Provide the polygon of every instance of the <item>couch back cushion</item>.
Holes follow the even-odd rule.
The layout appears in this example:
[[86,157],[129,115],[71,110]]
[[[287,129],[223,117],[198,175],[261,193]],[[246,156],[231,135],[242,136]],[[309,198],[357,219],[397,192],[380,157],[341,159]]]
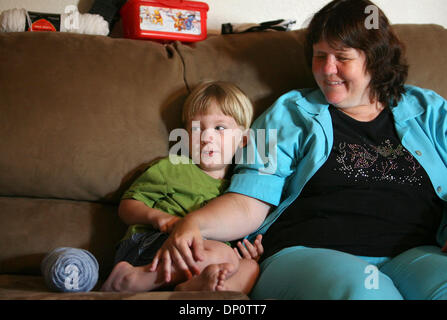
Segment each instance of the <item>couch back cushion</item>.
[[447,100],[447,79],[445,75],[447,71],[447,30],[441,26],[437,25],[420,25],[402,24],[393,26],[397,35],[404,44],[406,48],[406,55],[409,66],[409,71],[407,83],[421,87],[433,90],[442,96]]
[[155,158],[165,156],[168,150],[168,128],[176,124],[171,123],[174,106],[182,105],[176,99],[182,98],[186,91],[183,79],[183,65],[180,57],[172,47],[150,42],[61,33],[36,32],[32,33],[0,33],[0,137],[0,195],[97,201],[117,202],[127,181],[132,179],[137,170]]
[[261,32],[213,36],[204,41],[191,45],[177,43],[176,48],[185,61],[185,79],[189,88],[206,79],[214,80],[219,79],[234,82],[249,96],[255,107],[255,116],[259,115],[267,108],[282,94],[292,89],[310,87],[315,86],[311,71],[306,63],[303,50],[304,34],[302,30],[290,32]]

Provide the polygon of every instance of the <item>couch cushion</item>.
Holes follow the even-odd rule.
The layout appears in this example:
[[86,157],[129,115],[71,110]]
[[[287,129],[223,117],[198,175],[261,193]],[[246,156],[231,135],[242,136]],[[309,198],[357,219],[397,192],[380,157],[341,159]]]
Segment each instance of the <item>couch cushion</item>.
[[315,85],[310,69],[306,64],[303,51],[304,35],[302,30],[290,32],[262,32],[216,36],[210,36],[207,40],[190,45],[177,43],[176,47],[185,62],[185,79],[188,86],[192,87],[200,81],[206,79],[231,81],[237,84],[250,98],[254,104],[255,110],[255,116],[257,116],[268,107],[283,93],[295,88],[310,87]]
[[98,259],[100,277],[105,278],[111,270],[117,242],[121,239],[127,227],[118,219],[116,206],[104,204],[78,201],[0,197],[0,233],[1,237],[0,246],[0,273],[17,273],[35,275],[39,275],[41,261],[48,252],[57,247],[69,247],[82,248],[91,252]]
[[[0,300],[22,299],[43,300],[248,300],[248,298],[244,293],[229,291],[215,292],[183,291],[163,291],[135,293],[127,292],[108,292],[94,291],[99,289],[99,285],[92,291],[88,292],[70,293],[50,292],[46,287],[42,277],[34,276],[0,275]],[[161,309],[160,305],[154,305],[157,309]]]
[[447,99],[447,80],[445,75],[447,72],[447,30],[441,26],[437,25],[417,25],[405,24],[403,25],[395,25],[394,28],[399,38],[403,41],[406,46],[406,54],[409,65],[409,74],[407,83],[433,90]]
[[181,105],[177,100],[185,95],[182,61],[173,48],[152,42],[63,33],[29,32],[25,33],[0,33],[0,86],[1,90],[0,107],[0,154],[0,195],[117,202],[122,191],[137,169],[158,157],[167,155],[168,150],[168,130],[178,120],[178,110],[170,107]]

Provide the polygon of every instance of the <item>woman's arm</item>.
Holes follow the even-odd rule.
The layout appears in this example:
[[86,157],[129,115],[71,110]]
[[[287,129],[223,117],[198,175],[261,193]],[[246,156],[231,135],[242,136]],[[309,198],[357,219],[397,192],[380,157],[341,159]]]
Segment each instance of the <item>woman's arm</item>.
[[173,225],[179,218],[154,208],[148,207],[147,205],[140,201],[132,199],[125,199],[120,202],[118,214],[123,221],[125,223],[129,225],[136,224],[143,224],[150,225],[154,228],[163,232],[167,232],[171,231]]
[[165,281],[169,282],[171,277],[171,267],[173,263],[187,274],[198,274],[199,270],[196,261],[202,261],[204,256],[203,237],[218,240],[234,240],[245,236],[254,231],[262,224],[270,209],[271,205],[256,199],[241,194],[233,193],[228,193],[216,198],[202,208],[190,213],[176,224],[170,236],[165,242],[162,247],[157,253],[151,265],[151,271],[155,271],[160,262],[165,273]]
[[204,207],[195,211],[193,215],[189,214],[187,218],[196,223],[200,230],[203,237],[210,239],[224,241],[229,241],[239,239],[255,231],[262,223],[269,212],[271,205],[259,200],[242,194],[230,192],[214,199]]

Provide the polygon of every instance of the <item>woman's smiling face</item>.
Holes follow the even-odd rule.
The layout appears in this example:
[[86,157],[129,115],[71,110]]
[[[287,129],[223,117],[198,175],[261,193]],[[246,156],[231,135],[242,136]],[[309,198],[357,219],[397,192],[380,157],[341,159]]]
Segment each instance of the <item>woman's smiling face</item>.
[[312,71],[315,79],[318,85],[324,94],[328,102],[341,109],[369,105],[371,105],[369,85],[372,78],[366,70],[366,57],[363,51],[352,48],[344,48],[336,49],[332,47],[325,41],[321,41],[313,45]]

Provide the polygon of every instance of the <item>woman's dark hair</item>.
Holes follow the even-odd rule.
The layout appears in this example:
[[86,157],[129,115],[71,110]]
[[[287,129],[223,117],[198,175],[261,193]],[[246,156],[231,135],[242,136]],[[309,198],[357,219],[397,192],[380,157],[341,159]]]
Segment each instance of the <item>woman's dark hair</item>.
[[[398,103],[404,90],[404,86],[408,73],[408,68],[404,56],[405,47],[396,36],[385,14],[369,0],[334,0],[328,4],[315,14],[307,28],[306,35],[305,53],[308,64],[312,66],[313,45],[321,41],[325,41],[332,47],[336,49],[345,48],[353,48],[363,51],[366,56],[366,69],[371,76],[370,88],[371,98],[375,98],[385,106],[393,106]],[[377,18],[370,15],[377,13]]]

